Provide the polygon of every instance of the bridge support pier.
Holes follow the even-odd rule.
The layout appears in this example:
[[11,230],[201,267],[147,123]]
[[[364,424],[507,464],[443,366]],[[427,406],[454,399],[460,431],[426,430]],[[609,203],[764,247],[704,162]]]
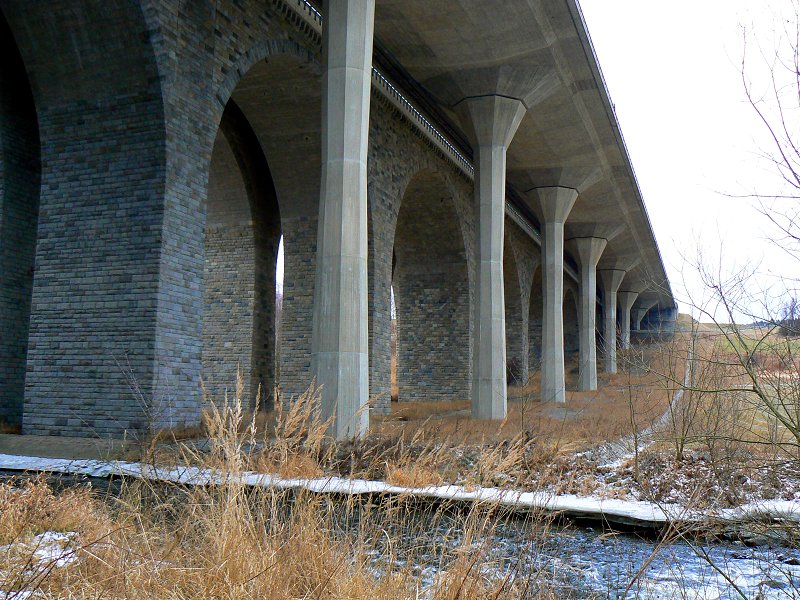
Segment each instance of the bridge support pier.
[[596,339],[596,313],[597,297],[596,293],[597,281],[597,264],[607,244],[607,239],[598,237],[571,238],[570,242],[574,249],[580,265],[579,336],[580,345],[579,372],[579,391],[597,390]]
[[474,141],[477,148],[477,165],[474,188],[477,209],[476,220],[478,231],[478,253],[473,358],[472,416],[479,419],[504,419],[507,409],[506,350],[503,265],[506,171],[506,155],[507,149],[526,111],[523,101],[498,95],[465,98],[463,104],[472,124]]
[[617,360],[616,356],[617,344],[617,293],[627,271],[616,269],[604,269],[598,271],[601,281],[604,298],[603,316],[604,366],[604,371],[611,374],[617,373]]
[[323,51],[325,66],[323,78],[322,170],[312,342],[312,368],[318,386],[322,387],[322,418],[334,417],[332,435],[339,439],[358,437],[366,433],[369,424],[368,403],[368,372],[367,159],[375,0],[329,0],[324,22]]
[[541,401],[565,403],[563,296],[564,244],[564,224],[579,194],[575,189],[562,187],[535,188],[532,192],[539,204],[543,217],[542,230],[543,234],[542,279],[543,310],[542,337]]
[[621,347],[625,350],[630,349],[631,329],[631,310],[634,303],[639,296],[639,292],[633,291],[619,291],[618,296],[621,314]]

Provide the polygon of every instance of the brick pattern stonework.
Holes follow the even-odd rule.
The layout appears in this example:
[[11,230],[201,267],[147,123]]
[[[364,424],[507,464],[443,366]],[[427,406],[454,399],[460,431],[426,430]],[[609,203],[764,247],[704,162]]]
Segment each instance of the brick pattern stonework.
[[536,268],[532,278],[531,290],[529,304],[528,329],[529,350],[528,367],[530,372],[535,372],[539,370],[541,365],[542,326],[543,314],[542,275],[541,266]]
[[373,410],[384,414],[390,411],[391,343],[390,290],[394,285],[398,336],[398,379],[401,400],[470,398],[471,384],[471,345],[475,230],[472,185],[448,163],[412,132],[406,123],[377,95],[373,94],[370,122],[370,144],[368,160],[369,226],[369,291],[370,391]]
[[40,174],[38,126],[34,103],[25,69],[10,30],[0,13],[0,100],[0,422],[19,427],[22,421],[24,384],[29,330],[29,322],[39,198]]
[[510,219],[506,217],[505,224],[504,270],[505,313],[507,364],[507,381],[509,385],[527,385],[530,368],[530,352],[529,325],[531,293],[542,294],[540,289],[532,290],[533,277],[539,263],[540,251],[531,239]]
[[313,381],[311,370],[311,345],[313,296],[316,265],[317,216],[283,219],[283,234],[285,258],[279,366],[280,376],[279,384],[284,404],[288,406],[292,398],[306,391]]
[[[234,385],[236,362],[245,370],[246,396],[251,399],[259,383],[271,389],[276,370],[285,403],[311,385],[310,356],[321,155],[320,39],[313,31],[298,29],[273,3],[256,0],[148,0],[117,2],[53,0],[49,3],[4,2],[3,11],[29,77],[36,112],[25,115],[25,152],[36,147],[34,117],[42,144],[25,161],[34,177],[9,175],[15,128],[5,108],[0,121],[3,151],[0,178],[0,250],[8,252],[7,217],[15,211],[16,251],[36,247],[31,292],[22,284],[13,287],[30,306],[23,426],[26,433],[119,436],[128,431],[196,423],[202,407],[201,377],[215,398]],[[376,412],[388,412],[391,359],[390,289],[394,281],[398,307],[400,399],[470,399],[475,265],[475,211],[472,183],[421,137],[380,95],[372,95],[368,168],[370,386]],[[516,263],[517,297],[509,343],[523,366],[532,329],[530,291],[536,249],[516,226],[507,225],[509,255]],[[20,324],[20,330],[3,327],[2,371],[2,419],[19,419],[21,368],[28,320],[23,311],[12,317],[4,296],[0,318]],[[279,364],[275,364],[274,267],[279,235],[284,235],[285,266]],[[260,148],[243,150],[226,129],[225,115],[234,104]],[[8,254],[0,254],[3,281],[11,281]],[[23,280],[34,261],[19,254]],[[36,238],[36,192],[39,188],[38,242]],[[5,60],[0,69],[3,84],[10,68]],[[35,183],[38,158],[41,163],[41,186]]]

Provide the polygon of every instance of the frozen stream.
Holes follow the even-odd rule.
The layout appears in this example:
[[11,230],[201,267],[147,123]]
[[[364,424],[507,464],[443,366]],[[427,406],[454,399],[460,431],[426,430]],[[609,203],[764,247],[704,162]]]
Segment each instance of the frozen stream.
[[[578,524],[554,524],[544,529],[517,517],[510,517],[497,525],[493,536],[472,541],[470,554],[482,552],[483,575],[501,580],[509,576],[519,583],[530,582],[530,598],[547,589],[559,598],[651,598],[656,599],[691,598],[704,599],[751,598],[755,599],[800,598],[800,551],[788,548],[752,547],[730,542],[699,543],[678,541],[663,546],[651,533],[645,537],[632,533],[610,533],[594,527]],[[422,591],[434,581],[438,567],[442,544],[453,550],[462,545],[463,538],[443,520],[429,530],[421,526],[413,533],[392,530],[391,539],[401,539],[400,545],[416,549],[410,563],[422,581]],[[409,566],[403,547],[380,548],[373,553],[380,572],[389,567],[386,556],[392,556],[393,568]],[[420,547],[430,549],[430,553],[418,551]]]
[[742,545],[716,543],[699,547],[678,541],[661,548],[657,540],[638,537],[632,534],[605,535],[593,528],[570,526],[554,528],[541,540],[526,539],[524,525],[509,524],[499,530],[491,552],[507,559],[508,568],[520,563],[522,573],[539,573],[543,579],[552,581],[560,597],[643,598],[775,598],[800,598],[800,559],[800,552],[795,550],[746,547]]

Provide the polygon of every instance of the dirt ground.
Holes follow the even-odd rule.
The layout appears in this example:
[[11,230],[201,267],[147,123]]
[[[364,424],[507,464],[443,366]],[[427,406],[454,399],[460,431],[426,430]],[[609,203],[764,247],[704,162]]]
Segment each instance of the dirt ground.
[[[371,431],[393,437],[399,435],[447,438],[456,443],[479,444],[514,438],[525,431],[532,438],[540,438],[563,445],[565,450],[577,450],[631,434],[634,426],[643,430],[664,413],[677,387],[661,375],[671,370],[682,377],[685,366],[685,350],[680,350],[680,360],[674,354],[668,358],[654,346],[641,349],[634,364],[627,364],[621,359],[621,372],[611,375],[602,372],[602,365],[598,370],[598,391],[577,392],[577,356],[570,357],[567,366],[567,392],[565,405],[542,403],[539,399],[540,377],[537,372],[524,387],[509,387],[508,417],[502,422],[475,421],[470,418],[470,401],[430,402],[392,402],[392,414],[388,416],[372,416]],[[654,371],[643,369],[642,352],[645,361]]]
[[[522,436],[556,445],[564,451],[579,450],[616,439],[647,427],[664,413],[678,386],[666,374],[682,379],[685,366],[686,340],[677,339],[669,346],[639,346],[632,354],[619,356],[620,373],[610,375],[602,372],[602,363],[598,367],[598,391],[576,392],[578,369],[576,355],[567,358],[567,392],[565,405],[542,403],[539,399],[540,374],[534,374],[525,387],[509,387],[508,417],[503,421],[476,421],[471,418],[469,400],[456,400],[445,402],[391,402],[392,413],[388,416],[371,415],[370,432],[378,436],[392,438],[420,436],[427,440],[436,439],[456,444],[487,444]],[[136,449],[131,441],[19,435],[0,433],[0,453],[79,459],[132,459]],[[259,430],[273,430],[276,416],[271,412],[258,415]]]

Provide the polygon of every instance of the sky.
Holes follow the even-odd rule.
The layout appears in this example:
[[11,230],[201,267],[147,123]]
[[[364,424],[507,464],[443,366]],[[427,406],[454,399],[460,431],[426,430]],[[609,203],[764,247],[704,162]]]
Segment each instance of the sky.
[[[617,114],[680,312],[699,312],[691,304],[703,306],[720,320],[729,320],[709,298],[693,266],[700,254],[705,265],[720,267],[724,277],[756,269],[759,273],[746,282],[759,301],[744,302],[757,312],[762,290],[770,288],[774,294],[780,274],[800,274],[798,263],[772,241],[777,234],[758,210],[758,199],[737,197],[756,192],[771,193],[781,187],[773,169],[759,156],[762,150],[772,151],[767,132],[745,97],[741,65],[747,39],[747,73],[758,95],[767,89],[769,71],[763,57],[775,56],[776,32],[783,22],[794,17],[792,0],[673,0],[669,3],[640,0],[579,0]],[[736,315],[736,322],[750,322],[747,315]],[[794,121],[794,127],[800,134],[800,119]],[[704,322],[708,315],[699,315]]]

